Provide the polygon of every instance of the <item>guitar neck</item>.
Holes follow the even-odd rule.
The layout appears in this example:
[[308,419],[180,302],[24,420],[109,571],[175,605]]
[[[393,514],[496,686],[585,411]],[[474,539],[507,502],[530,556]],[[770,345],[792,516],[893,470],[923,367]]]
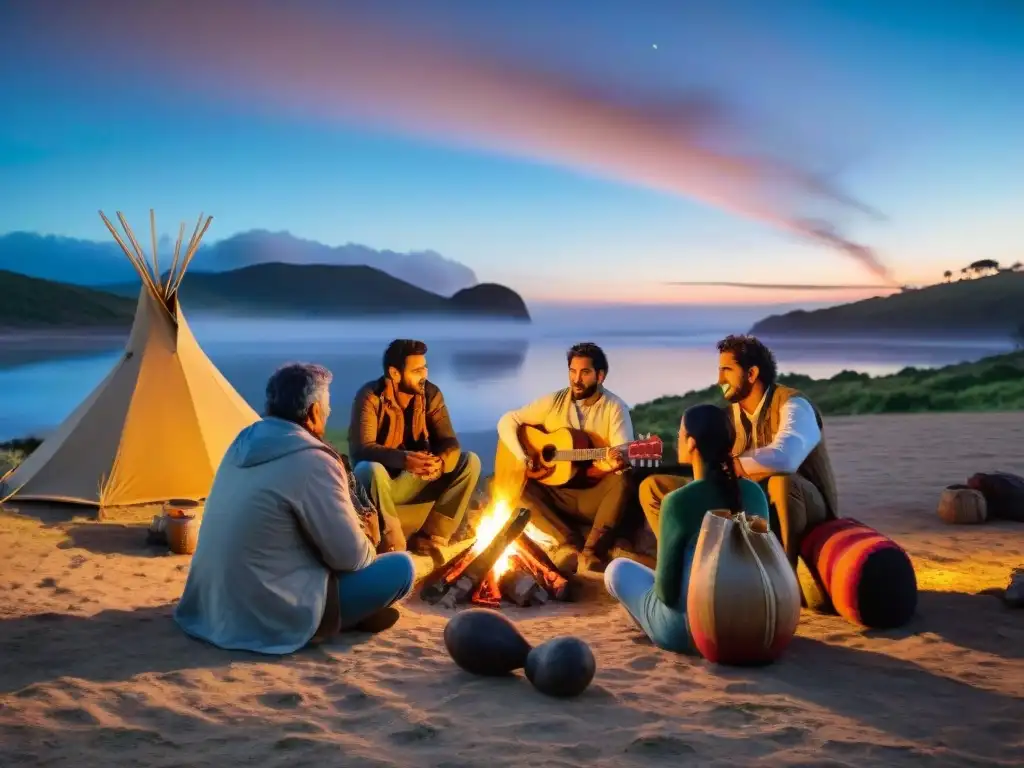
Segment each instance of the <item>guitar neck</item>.
[[[571,462],[592,461],[598,461],[606,458],[611,448],[600,448],[578,449],[559,451],[555,451],[553,461],[567,461]],[[619,450],[625,451],[628,445],[618,446]]]

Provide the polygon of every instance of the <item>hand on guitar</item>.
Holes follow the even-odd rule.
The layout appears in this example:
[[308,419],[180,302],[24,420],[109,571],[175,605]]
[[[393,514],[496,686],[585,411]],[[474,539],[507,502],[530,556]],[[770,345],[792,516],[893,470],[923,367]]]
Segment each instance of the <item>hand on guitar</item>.
[[594,467],[599,473],[608,474],[619,471],[627,467],[627,462],[621,450],[613,448],[609,450],[605,459],[594,462]]
[[541,468],[540,462],[536,459],[528,454],[524,456],[523,463],[525,467],[526,476],[531,477],[536,476],[539,472]]
[[443,463],[440,458],[424,451],[406,452],[404,469],[408,472],[429,481],[433,481],[440,477],[443,471]]

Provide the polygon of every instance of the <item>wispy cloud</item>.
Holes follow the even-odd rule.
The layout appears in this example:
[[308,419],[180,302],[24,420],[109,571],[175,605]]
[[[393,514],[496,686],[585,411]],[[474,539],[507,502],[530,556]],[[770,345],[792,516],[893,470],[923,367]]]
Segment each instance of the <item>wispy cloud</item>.
[[688,286],[708,286],[741,288],[755,290],[785,290],[802,291],[859,290],[881,291],[892,290],[900,290],[900,287],[888,284],[796,284],[774,283],[733,282],[725,281],[670,281],[667,285]]
[[[684,94],[672,105],[637,102],[563,75],[542,71],[523,61],[505,61],[453,44],[419,39],[397,21],[372,17],[367,11],[330,13],[312,6],[256,0],[93,0],[89,3],[36,0],[21,11],[34,48],[75,67],[98,64],[137,76],[161,75],[158,87],[171,81],[199,96],[359,123],[578,169],[601,176],[691,198],[838,249],[887,283],[895,282],[887,267],[871,249],[847,238],[833,222],[809,213],[823,204],[870,213],[871,209],[846,195],[827,179],[783,162],[722,149],[723,126],[729,115],[717,97],[702,93]],[[756,144],[750,136],[742,136],[744,147]]]

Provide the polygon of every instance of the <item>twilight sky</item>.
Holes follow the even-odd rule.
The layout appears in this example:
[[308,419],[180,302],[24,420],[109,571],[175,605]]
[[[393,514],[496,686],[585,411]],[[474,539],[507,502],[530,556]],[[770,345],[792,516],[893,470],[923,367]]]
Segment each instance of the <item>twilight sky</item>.
[[282,230],[330,244],[353,242],[395,250],[434,249],[473,268],[480,279],[507,283],[532,299],[665,302],[835,300],[870,294],[769,292],[666,286],[672,280],[733,280],[821,284],[928,282],[977,258],[1024,260],[1024,8],[1018,0],[720,0],[716,2],[553,0],[375,0],[374,4],[318,0],[284,5],[228,0],[128,3],[121,0],[0,0],[0,233],[18,229],[93,239],[107,236],[95,211],[120,209],[140,226],[152,206],[169,231],[203,211],[215,217],[208,240],[255,228]]

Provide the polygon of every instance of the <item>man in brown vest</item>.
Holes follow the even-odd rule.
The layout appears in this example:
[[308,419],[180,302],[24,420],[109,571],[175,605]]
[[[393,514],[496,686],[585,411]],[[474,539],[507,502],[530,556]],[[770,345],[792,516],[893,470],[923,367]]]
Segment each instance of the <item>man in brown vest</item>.
[[[729,336],[718,343],[719,359],[718,383],[731,409],[737,436],[734,451],[737,473],[761,484],[770,502],[771,524],[800,580],[805,603],[810,607],[823,608],[828,604],[820,588],[798,564],[800,544],[806,532],[820,523],[839,516],[836,486],[822,430],[822,420],[817,410],[803,394],[794,389],[777,383],[777,368],[774,355],[760,340],[751,336]],[[688,482],[687,478],[656,474],[645,480],[640,489],[640,499],[649,523],[656,534],[662,500],[667,494]]]

